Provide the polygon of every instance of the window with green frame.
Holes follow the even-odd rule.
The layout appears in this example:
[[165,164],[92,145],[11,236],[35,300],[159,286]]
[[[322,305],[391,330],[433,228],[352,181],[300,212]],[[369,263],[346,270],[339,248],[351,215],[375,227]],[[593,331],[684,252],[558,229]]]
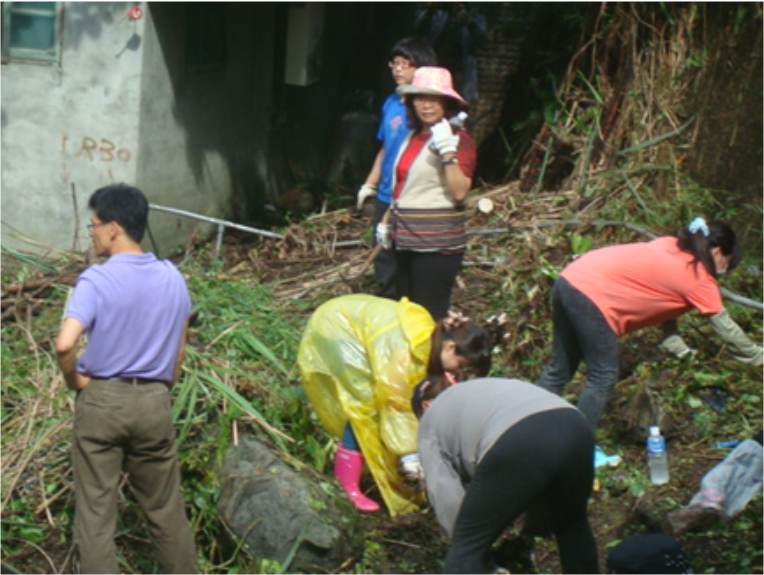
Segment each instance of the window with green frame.
[[60,62],[61,46],[61,26],[62,2],[2,2],[2,58],[4,63],[10,61],[33,61],[57,64]]

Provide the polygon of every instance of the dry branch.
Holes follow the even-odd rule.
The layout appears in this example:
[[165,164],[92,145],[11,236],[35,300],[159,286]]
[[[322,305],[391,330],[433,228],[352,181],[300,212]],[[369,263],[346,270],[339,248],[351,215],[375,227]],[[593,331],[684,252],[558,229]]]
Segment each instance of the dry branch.
[[6,292],[11,293],[15,293],[43,289],[48,287],[53,284],[73,285],[77,282],[78,275],[74,274],[63,274],[47,278],[14,283],[9,284],[3,283],[1,288]]

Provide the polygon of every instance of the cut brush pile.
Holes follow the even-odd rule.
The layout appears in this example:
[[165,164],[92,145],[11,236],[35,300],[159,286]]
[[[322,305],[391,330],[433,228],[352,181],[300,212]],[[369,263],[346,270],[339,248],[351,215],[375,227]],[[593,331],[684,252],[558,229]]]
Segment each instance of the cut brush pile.
[[[743,238],[747,253],[742,265],[722,281],[725,288],[746,299],[727,303],[731,315],[754,340],[762,336],[761,302],[761,191],[702,186],[698,176],[713,144],[705,130],[716,111],[700,106],[706,90],[717,89],[715,60],[722,38],[732,45],[752,26],[761,28],[761,5],[607,4],[581,42],[517,180],[495,186],[480,183],[468,203],[470,242],[453,300],[454,307],[477,320],[505,312],[511,323],[506,345],[495,353],[493,374],[533,381],[543,370],[551,349],[551,286],[562,268],[575,256],[602,245],[649,239],[650,235],[677,234],[696,214],[728,220]],[[184,489],[204,572],[281,572],[277,563],[247,556],[217,515],[215,465],[224,449],[246,431],[271,444],[288,462],[325,483],[335,441],[325,434],[306,402],[295,363],[301,331],[311,312],[329,298],[350,292],[374,292],[369,220],[352,210],[316,215],[283,230],[285,240],[254,240],[228,235],[219,262],[210,243],[192,246],[176,261],[188,281],[195,307],[184,374],[174,391]],[[664,514],[689,502],[702,476],[727,454],[712,443],[752,436],[762,424],[762,369],[736,363],[696,313],[679,321],[684,337],[699,353],[693,362],[671,358],[657,348],[659,333],[649,328],[622,341],[621,377],[600,428],[599,445],[624,459],[618,467],[599,470],[590,513],[603,564],[607,550],[628,535],[661,530]],[[72,278],[87,265],[81,256],[43,257],[4,247],[2,277],[2,556],[4,572],[68,572],[73,568],[71,537],[73,501],[70,455],[73,402],[56,367],[53,345]],[[364,516],[367,538],[365,555],[350,559],[342,572],[440,572],[447,543],[430,513],[395,518]],[[681,538],[696,572],[762,572],[762,498],[758,496],[730,523]],[[125,488],[117,539],[123,571],[156,571],[139,508]],[[662,487],[649,484],[644,453],[644,413],[665,418],[672,480]],[[552,541],[538,541],[534,560],[540,572],[560,572]],[[726,389],[726,404],[718,411],[704,399],[709,389]],[[728,31],[714,40],[710,33],[724,9]],[[488,215],[474,209],[479,197],[490,197],[495,207]],[[728,155],[731,135],[719,133],[718,157]],[[749,72],[748,63],[730,69],[739,87]],[[580,377],[565,389],[573,401],[579,395]],[[751,123],[761,129],[760,115]]]

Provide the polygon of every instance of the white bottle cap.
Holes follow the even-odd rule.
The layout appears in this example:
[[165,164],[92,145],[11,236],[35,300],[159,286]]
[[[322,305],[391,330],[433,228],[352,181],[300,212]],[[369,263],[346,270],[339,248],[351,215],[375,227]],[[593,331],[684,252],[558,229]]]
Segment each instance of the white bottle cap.
[[650,429],[650,435],[652,436],[656,436],[660,435],[660,430],[658,426],[651,426]]
[[488,214],[492,212],[494,208],[494,202],[488,198],[482,198],[478,201],[477,206],[478,210],[484,214]]

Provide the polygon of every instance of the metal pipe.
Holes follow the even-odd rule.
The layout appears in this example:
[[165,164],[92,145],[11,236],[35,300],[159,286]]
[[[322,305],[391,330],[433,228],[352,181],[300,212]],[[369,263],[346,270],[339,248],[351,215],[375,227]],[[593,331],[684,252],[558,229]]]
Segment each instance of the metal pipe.
[[151,209],[174,214],[179,215],[225,227],[232,228],[251,233],[277,239],[284,239],[283,235],[268,231],[254,228],[234,223],[229,221],[194,213],[178,209],[161,206],[154,204],[148,204]]
[[216,260],[219,255],[220,250],[222,245],[223,234],[225,226],[220,223],[217,227],[217,232],[216,243],[215,254]]
[[278,239],[284,239],[284,236],[273,232],[258,229],[245,226],[228,221],[178,209],[161,206],[154,204],[149,204],[150,208],[156,210],[211,223],[217,226],[215,254],[215,259],[218,258],[222,245],[224,229],[228,227],[255,234]]
[[[656,235],[630,223],[613,221],[592,221],[570,220],[568,221],[540,222],[532,224],[514,224],[506,228],[475,230],[467,231],[467,235],[488,235],[510,233],[513,228],[537,228],[553,226],[579,225],[602,226],[609,226],[620,225],[651,238],[657,237]],[[217,225],[216,258],[221,248],[223,231],[225,227],[229,227],[250,233],[283,240],[284,236],[273,232],[257,229],[227,221],[182,210],[161,206],[154,204],[149,204],[149,208],[207,222]],[[764,309],[764,304],[730,292],[724,288],[720,288],[722,295],[728,299],[744,305],[758,309]],[[365,243],[360,240],[349,240],[335,243],[335,247],[355,247]]]

